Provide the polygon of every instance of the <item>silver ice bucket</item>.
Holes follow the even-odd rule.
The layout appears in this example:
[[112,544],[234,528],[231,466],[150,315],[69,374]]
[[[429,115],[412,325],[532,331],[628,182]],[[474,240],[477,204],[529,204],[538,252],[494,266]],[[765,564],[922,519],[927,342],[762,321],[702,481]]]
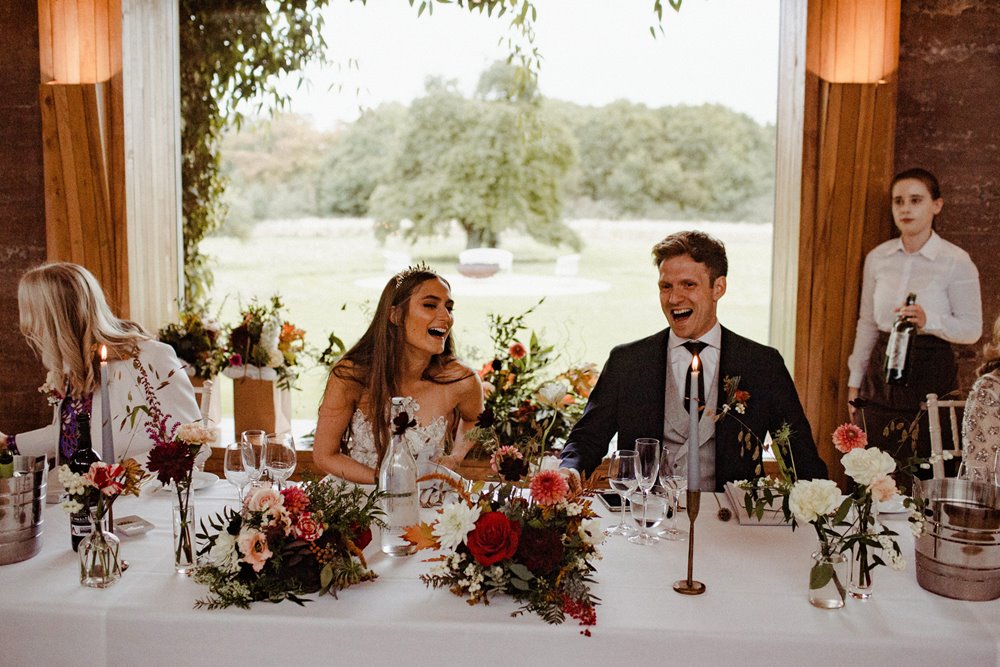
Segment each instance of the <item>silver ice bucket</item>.
[[916,493],[927,500],[925,532],[915,540],[916,572],[918,584],[927,590],[949,598],[980,601],[1000,598],[1000,489],[992,485],[964,480],[945,478],[917,482]]
[[14,477],[0,480],[0,565],[10,564],[28,559],[37,554],[41,547],[42,526],[47,484],[47,469],[45,457],[14,456]]

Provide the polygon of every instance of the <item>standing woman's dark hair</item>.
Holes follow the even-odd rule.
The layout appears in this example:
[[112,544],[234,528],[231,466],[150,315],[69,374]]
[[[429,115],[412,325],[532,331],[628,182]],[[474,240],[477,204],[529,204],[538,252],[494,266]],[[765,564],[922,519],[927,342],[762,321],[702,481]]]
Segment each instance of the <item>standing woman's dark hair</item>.
[[[385,452],[389,428],[388,412],[378,406],[388,406],[391,398],[400,394],[398,380],[400,376],[405,327],[409,300],[420,285],[429,280],[440,280],[448,285],[447,281],[423,264],[406,269],[390,279],[382,291],[374,316],[368,328],[356,344],[349,349],[331,371],[336,377],[359,384],[367,395],[373,412],[369,417],[378,427],[372,430],[380,461]],[[468,372],[456,372],[453,336],[449,332],[445,340],[443,352],[432,356],[430,363],[423,373],[423,379],[436,383],[445,384],[459,381],[469,376]]]

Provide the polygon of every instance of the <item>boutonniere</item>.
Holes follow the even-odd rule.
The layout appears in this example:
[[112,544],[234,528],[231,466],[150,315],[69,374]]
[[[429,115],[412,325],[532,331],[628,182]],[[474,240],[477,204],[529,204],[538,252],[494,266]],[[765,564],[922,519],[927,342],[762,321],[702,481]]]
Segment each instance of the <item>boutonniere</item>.
[[49,405],[54,406],[60,405],[65,397],[65,391],[59,389],[61,378],[53,371],[49,371],[43,384],[38,387],[38,391],[44,395]]
[[740,376],[725,376],[723,380],[724,390],[727,398],[722,410],[723,415],[731,409],[740,414],[745,414],[747,405],[751,395],[748,391],[739,389]]

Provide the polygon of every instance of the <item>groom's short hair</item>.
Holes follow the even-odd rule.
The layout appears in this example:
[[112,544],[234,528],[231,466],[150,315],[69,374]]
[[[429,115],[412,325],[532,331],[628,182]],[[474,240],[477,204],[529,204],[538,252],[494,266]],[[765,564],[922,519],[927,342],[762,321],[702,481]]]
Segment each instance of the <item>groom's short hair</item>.
[[728,261],[724,244],[713,236],[699,231],[684,231],[669,235],[653,247],[652,252],[654,263],[657,267],[666,259],[684,255],[688,255],[695,261],[706,265],[710,279],[713,284],[718,277],[728,275]]

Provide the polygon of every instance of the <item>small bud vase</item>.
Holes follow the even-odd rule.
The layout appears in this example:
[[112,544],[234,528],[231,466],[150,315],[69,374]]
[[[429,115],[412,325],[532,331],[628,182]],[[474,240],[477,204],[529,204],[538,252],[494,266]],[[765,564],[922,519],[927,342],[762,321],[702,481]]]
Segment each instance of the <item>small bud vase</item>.
[[847,591],[846,587],[848,562],[845,555],[834,551],[827,545],[821,544],[819,549],[812,554],[813,563],[810,569],[809,586],[809,600],[812,605],[824,609],[838,609],[844,607]]
[[78,550],[80,561],[80,577],[81,585],[93,588],[108,588],[122,577],[122,568],[119,553],[120,540],[112,533],[102,530],[102,519],[94,517],[92,520],[93,526],[92,532],[81,541]]
[[195,515],[193,503],[191,499],[191,488],[190,479],[177,485],[176,494],[172,505],[174,562],[176,573],[184,575],[192,575],[196,567],[194,540]]

